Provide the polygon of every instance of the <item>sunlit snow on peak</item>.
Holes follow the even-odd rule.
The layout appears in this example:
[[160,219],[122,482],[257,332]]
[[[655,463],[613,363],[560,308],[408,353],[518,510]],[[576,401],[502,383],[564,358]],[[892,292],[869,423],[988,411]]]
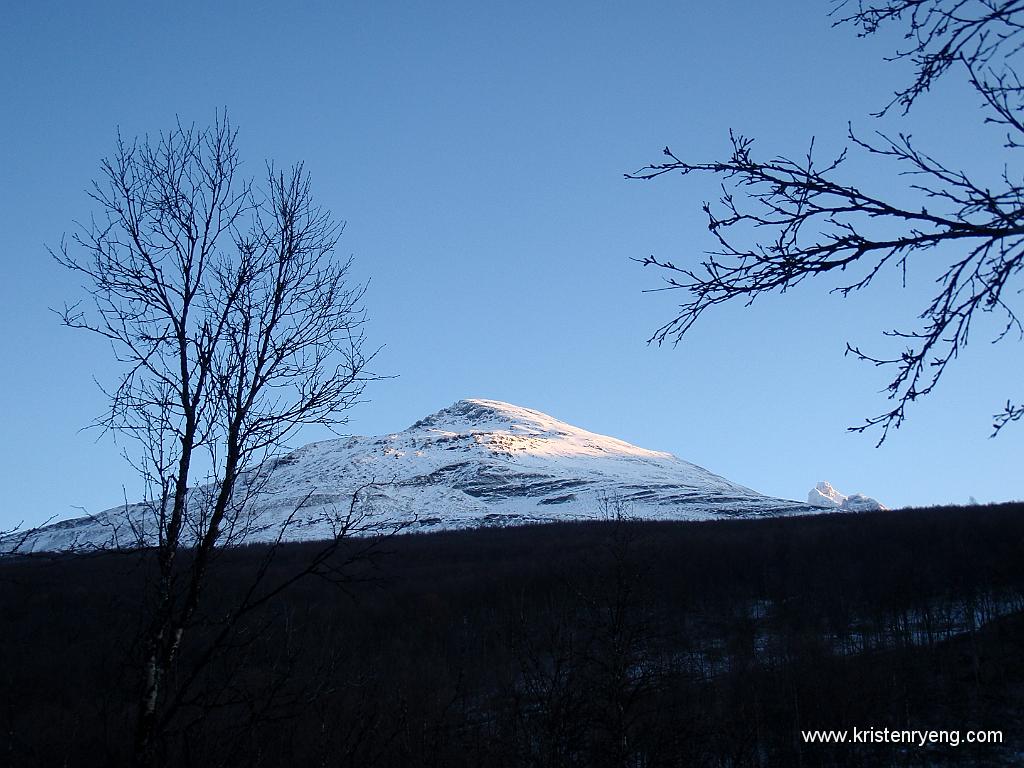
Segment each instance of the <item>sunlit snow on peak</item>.
[[675,459],[671,454],[642,448],[618,439],[590,432],[571,425],[538,411],[500,401],[474,398],[462,400],[415,423],[406,432],[432,433],[452,438],[467,435],[477,444],[508,455],[523,454],[540,457],[615,456],[661,459]]

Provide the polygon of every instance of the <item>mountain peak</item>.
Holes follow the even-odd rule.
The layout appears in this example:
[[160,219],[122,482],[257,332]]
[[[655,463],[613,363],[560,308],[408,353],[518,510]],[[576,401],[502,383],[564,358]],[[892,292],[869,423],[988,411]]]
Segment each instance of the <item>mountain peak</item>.
[[507,455],[546,457],[618,456],[633,459],[678,460],[668,453],[646,449],[615,438],[591,432],[559,420],[540,411],[500,401],[474,398],[461,400],[417,422],[401,435],[424,434],[428,438],[442,436],[443,441],[458,436],[468,439],[495,452]]
[[469,397],[454,402],[448,407],[424,417],[414,424],[410,429],[422,429],[428,427],[435,427],[447,424],[477,424],[492,421],[510,421],[520,413],[537,413],[515,406],[511,403],[498,400],[490,400],[479,397]]
[[429,428],[442,429],[450,426],[455,432],[467,426],[482,428],[506,428],[510,425],[517,425],[523,428],[533,427],[547,430],[553,427],[561,427],[572,430],[572,427],[539,411],[501,401],[481,398],[469,398],[457,401],[451,405],[420,420],[411,426],[409,430],[425,429]]

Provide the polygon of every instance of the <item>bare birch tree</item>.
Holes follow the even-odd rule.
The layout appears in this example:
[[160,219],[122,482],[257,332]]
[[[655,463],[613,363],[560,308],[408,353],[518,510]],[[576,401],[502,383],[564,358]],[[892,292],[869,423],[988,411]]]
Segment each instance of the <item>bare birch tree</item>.
[[[124,373],[108,391],[110,408],[98,425],[132,439],[138,450],[127,452],[145,484],[144,513],[126,505],[125,521],[135,545],[155,548],[156,575],[143,641],[143,673],[133,754],[137,765],[153,765],[161,707],[170,695],[165,682],[200,602],[215,553],[222,545],[239,541],[253,524],[250,500],[259,492],[272,456],[304,424],[341,425],[372,377],[365,368],[373,355],[364,351],[362,298],[366,286],[350,281],[350,261],[334,258],[342,226],[313,200],[308,175],[301,164],[284,171],[268,164],[262,185],[240,177],[236,133],[224,114],[208,129],[180,125],[154,139],[119,140],[89,193],[100,212],[53,251],[56,260],[84,278],[89,303],[64,308],[63,323],[108,338]],[[350,531],[350,513],[341,519],[336,538]]]

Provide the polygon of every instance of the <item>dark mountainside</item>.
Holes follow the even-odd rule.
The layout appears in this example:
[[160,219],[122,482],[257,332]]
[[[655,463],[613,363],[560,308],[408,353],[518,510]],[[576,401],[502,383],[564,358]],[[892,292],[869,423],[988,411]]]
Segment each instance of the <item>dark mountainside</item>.
[[[1024,745],[1024,504],[701,523],[612,521],[399,536],[348,568],[342,588],[319,578],[300,581],[226,631],[223,618],[247,588],[269,549],[258,545],[221,551],[206,602],[170,681],[181,705],[163,724],[162,764],[178,766],[648,766],[873,766],[1018,765]],[[127,762],[139,681],[140,593],[153,568],[145,552],[8,558],[0,561],[0,764],[12,766],[118,766]],[[812,745],[801,742],[801,729],[869,728],[1002,729],[1005,743],[993,746]],[[275,579],[297,571],[318,549],[304,542],[282,546],[269,570]],[[352,541],[336,554],[339,566],[367,542]]]

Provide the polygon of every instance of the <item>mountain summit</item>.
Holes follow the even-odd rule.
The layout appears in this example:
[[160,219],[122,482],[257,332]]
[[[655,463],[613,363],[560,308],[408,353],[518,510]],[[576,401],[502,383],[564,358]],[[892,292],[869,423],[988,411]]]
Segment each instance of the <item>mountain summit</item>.
[[[822,511],[806,504],[764,496],[669,454],[637,447],[621,440],[582,430],[538,411],[493,400],[467,398],[426,417],[401,432],[377,437],[350,437],[307,444],[269,463],[259,481],[249,478],[245,541],[273,541],[285,520],[290,520],[284,539],[294,540],[330,538],[332,520],[352,509],[381,525],[403,523],[418,531],[600,518],[607,515],[609,503],[633,517],[668,520],[699,520],[786,515]],[[117,530],[146,530],[145,519],[152,515],[143,504],[114,508],[95,516],[61,522],[36,531],[24,544],[26,550],[50,550],[85,544],[112,546]],[[136,525],[125,524],[126,513]]]

